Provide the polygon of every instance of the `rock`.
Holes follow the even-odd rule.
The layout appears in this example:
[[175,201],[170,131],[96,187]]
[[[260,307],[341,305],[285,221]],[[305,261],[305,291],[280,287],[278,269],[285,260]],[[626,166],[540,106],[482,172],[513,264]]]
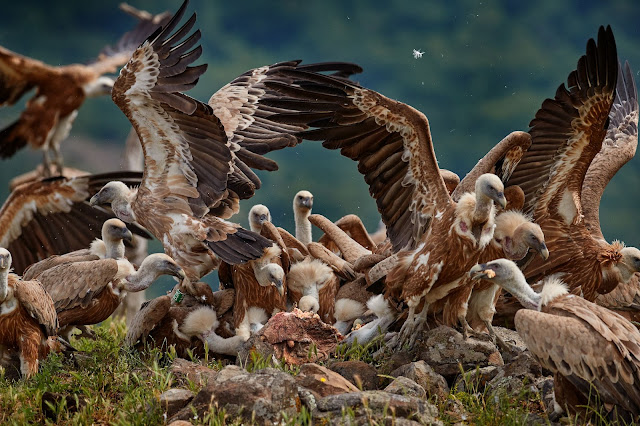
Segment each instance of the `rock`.
[[324,397],[330,395],[351,392],[357,392],[359,389],[341,375],[322,366],[312,363],[302,364],[299,374],[294,378],[299,385],[313,392],[316,398]]
[[281,312],[271,317],[265,326],[252,338],[245,342],[238,355],[242,359],[249,359],[251,351],[257,351],[264,355],[274,355],[277,359],[281,359],[290,364],[300,365],[305,363],[326,360],[334,351],[337,345],[344,337],[333,327],[323,322],[318,315],[311,312],[303,312],[295,308],[292,312]]
[[[384,374],[391,375],[391,372],[405,365],[410,364],[413,360],[413,356],[407,351],[399,351],[391,353],[388,357],[382,364],[380,368],[380,373]],[[386,353],[381,352],[382,357],[385,358]]]
[[376,369],[370,365],[362,361],[344,361],[340,362],[330,363],[329,368],[344,377],[360,389],[367,390],[374,390],[378,389],[379,379]]
[[178,420],[169,424],[168,426],[191,426],[192,424],[192,423],[188,421]]
[[322,423],[330,419],[343,419],[343,413],[353,413],[355,417],[352,422],[346,423],[359,424],[367,424],[370,417],[383,419],[383,414],[386,418],[395,417],[396,424],[407,424],[406,422],[398,423],[399,419],[414,420],[422,424],[441,425],[442,423],[437,419],[438,409],[428,402],[419,398],[394,394],[382,391],[364,391],[328,396],[317,401],[317,409],[313,414],[317,423]]
[[196,363],[180,358],[176,358],[173,362],[170,368],[170,372],[171,372],[179,384],[185,385],[189,382],[204,384],[213,380],[217,376],[218,372],[200,364]]
[[220,381],[215,380],[207,384],[195,397],[188,406],[184,408],[171,418],[170,421],[192,419],[194,409],[200,419],[208,412],[212,404],[220,409],[224,409],[230,418],[240,416],[248,422],[254,421],[259,424],[271,424],[282,421],[282,415],[293,416],[300,410],[302,403],[298,393],[298,387],[293,377],[286,373],[272,368],[268,368],[254,373],[243,372],[232,376]]
[[173,388],[166,391],[160,395],[159,400],[161,408],[168,418],[174,415],[179,410],[185,406],[194,398],[195,394],[190,390],[175,388]]
[[214,383],[219,384],[225,381],[234,377],[242,374],[246,374],[247,372],[246,370],[238,366],[234,365],[229,365],[219,371],[215,377]]
[[52,392],[47,391],[42,394],[41,403],[43,414],[47,419],[57,420],[57,413],[59,406],[61,409],[61,413],[74,413],[85,406],[87,404],[86,400],[78,396],[77,401],[75,395],[68,394],[64,393]]
[[444,377],[434,371],[432,367],[428,365],[425,361],[421,360],[422,361],[412,362],[392,371],[390,375],[394,377],[404,376],[414,381],[424,389],[430,397],[436,396],[440,400],[445,400],[449,392],[449,387]]
[[426,398],[427,394],[426,390],[420,385],[414,381],[408,378],[403,376],[399,376],[386,387],[383,391],[399,395],[403,395],[415,397],[423,399]]
[[529,351],[520,353],[511,363],[499,368],[496,375],[487,385],[488,391],[493,393],[498,392],[518,393],[528,386],[530,391],[535,393],[538,389],[533,385],[536,379],[542,375],[542,369],[539,363],[533,357]]
[[467,370],[490,365],[504,365],[502,357],[494,344],[488,341],[482,341],[471,337],[466,340],[463,339],[462,334],[450,327],[444,326],[439,327],[423,332],[422,339],[419,339],[414,350],[418,359],[426,361],[437,373],[449,379],[454,377],[461,372],[460,364],[463,370]]
[[457,392],[468,392],[472,391],[477,392],[483,392],[487,384],[501,371],[500,367],[492,366],[486,366],[488,367],[477,368],[473,370],[466,371],[463,375],[458,376],[453,387],[455,388]]

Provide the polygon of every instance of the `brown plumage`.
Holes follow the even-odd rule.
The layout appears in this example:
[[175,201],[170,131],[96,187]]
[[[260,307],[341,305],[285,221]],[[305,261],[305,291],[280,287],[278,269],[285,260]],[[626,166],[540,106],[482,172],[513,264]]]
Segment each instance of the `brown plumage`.
[[38,372],[38,363],[40,358],[46,356],[49,350],[47,342],[48,338],[57,334],[58,320],[52,299],[37,281],[23,281],[16,275],[8,272],[11,266],[11,255],[8,250],[0,247],[0,345],[19,352],[20,362],[20,370],[23,377],[29,378]]
[[57,174],[62,173],[62,160],[59,149],[61,141],[66,138],[79,109],[86,98],[110,93],[113,80],[102,75],[115,72],[117,68],[126,62],[133,51],[144,38],[169,19],[168,14],[152,16],[148,14],[133,14],[138,20],[136,27],[124,35],[114,47],[107,47],[100,54],[96,61],[88,65],[76,64],[53,67],[34,59],[22,56],[0,46],[0,106],[14,104],[24,95],[35,88],[37,93],[28,101],[19,119],[4,129],[0,131],[0,157],[5,158],[13,156],[15,152],[27,145],[44,151],[44,170],[47,175],[52,157],[57,169]]
[[[88,198],[106,183],[114,179],[120,179],[128,185],[135,185],[140,183],[141,174],[136,172],[113,172],[104,174],[90,175],[71,178],[59,177],[44,179],[40,178],[30,182],[25,182],[14,189],[0,210],[0,246],[5,247],[12,253],[14,271],[21,275],[27,266],[53,255],[60,255],[76,250],[88,248],[94,239],[100,237],[103,223],[114,216],[110,209],[90,207]],[[134,223],[129,229],[135,234],[150,238],[149,234]]]
[[[272,96],[264,87],[264,82],[270,80],[288,82],[278,76],[278,69],[299,66],[297,61],[250,70],[215,94],[207,105],[181,93],[194,87],[207,65],[189,66],[202,52],[201,46],[196,46],[200,37],[199,29],[188,35],[195,23],[195,14],[180,28],[175,31],[186,10],[186,1],[168,24],[152,35],[136,50],[116,81],[112,93],[112,99],[130,120],[140,139],[145,156],[145,166],[143,179],[138,191],[131,191],[114,181],[107,185],[91,199],[94,204],[111,203],[116,215],[125,222],[138,221],[162,242],[166,253],[171,255],[183,268],[189,278],[187,286],[219,266],[220,260],[233,264],[242,263],[262,256],[263,249],[271,244],[267,239],[224,220],[238,211],[238,199],[248,199],[260,185],[260,181],[251,169],[274,170],[277,164],[261,155],[296,143],[299,139],[289,133],[300,128],[269,123],[270,107],[263,107],[258,101],[263,96]],[[360,69],[349,64],[319,64],[307,66],[312,69],[343,70],[348,74]]]
[[[540,293],[534,293],[528,285],[522,273],[513,262],[502,259],[474,267],[471,272],[497,283],[513,294],[523,298],[524,305],[534,305],[536,309],[522,309],[517,312],[515,318],[516,329],[531,352],[543,366],[556,374],[555,387],[556,402],[563,408],[568,408],[571,414],[578,412],[584,414],[589,395],[593,395],[594,388],[598,393],[600,401],[607,411],[615,409],[614,415],[620,416],[628,422],[636,422],[640,412],[640,332],[628,321],[616,313],[569,293],[566,286],[556,278],[548,279]],[[588,405],[593,407],[593,398]]]
[[571,290],[579,292],[588,300],[593,301],[596,295],[609,292],[620,282],[626,282],[640,267],[640,251],[617,243],[609,244],[602,238],[595,238],[588,229],[583,215],[594,207],[582,192],[586,173],[602,146],[607,130],[609,115],[615,96],[618,67],[615,41],[611,29],[600,27],[597,44],[592,38],[587,44],[587,53],[578,62],[577,68],[568,76],[568,88],[563,84],[559,88],[554,99],[546,99],[531,124],[532,143],[506,184],[521,186],[525,194],[524,212],[532,215],[535,222],[541,226],[551,255],[547,263],[535,258],[524,269],[525,276],[533,282],[560,272],[563,280]]

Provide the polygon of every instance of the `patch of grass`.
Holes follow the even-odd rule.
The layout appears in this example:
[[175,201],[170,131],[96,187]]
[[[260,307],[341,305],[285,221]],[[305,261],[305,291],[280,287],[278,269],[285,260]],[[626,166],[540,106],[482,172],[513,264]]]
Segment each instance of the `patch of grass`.
[[374,365],[378,364],[374,354],[379,351],[384,347],[384,334],[380,334],[364,345],[358,343],[356,338],[352,344],[343,343],[338,345],[334,353],[335,358],[344,361],[362,361]]
[[241,366],[250,373],[268,368],[274,368],[285,372],[294,376],[299,375],[300,367],[296,365],[289,365],[283,360],[278,360],[273,356],[269,356],[256,351],[251,351],[249,358],[244,365],[241,361]]

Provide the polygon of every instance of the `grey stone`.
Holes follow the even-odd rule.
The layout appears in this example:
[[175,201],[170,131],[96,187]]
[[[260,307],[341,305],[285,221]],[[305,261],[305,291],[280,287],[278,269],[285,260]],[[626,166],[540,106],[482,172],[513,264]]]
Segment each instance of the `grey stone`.
[[443,376],[435,372],[432,367],[428,365],[425,361],[421,360],[420,361],[414,362],[404,365],[399,368],[392,371],[390,375],[394,377],[403,376],[412,380],[424,388],[428,395],[432,397],[435,396],[441,400],[445,400],[450,390],[446,380]]
[[173,388],[166,391],[160,395],[159,400],[161,408],[168,418],[173,416],[178,411],[188,404],[193,399],[195,395],[192,391],[184,389]]
[[218,373],[218,372],[203,365],[180,358],[176,358],[173,362],[170,368],[170,371],[178,383],[187,385],[188,381],[196,383],[205,384],[214,380]]
[[420,385],[414,381],[408,378],[403,376],[399,376],[386,387],[384,391],[395,394],[415,397],[424,399],[427,395],[426,390]]
[[308,389],[317,397],[322,397],[335,394],[358,391],[359,389],[345,378],[339,374],[325,367],[312,363],[302,364],[299,374],[295,378],[298,385]]

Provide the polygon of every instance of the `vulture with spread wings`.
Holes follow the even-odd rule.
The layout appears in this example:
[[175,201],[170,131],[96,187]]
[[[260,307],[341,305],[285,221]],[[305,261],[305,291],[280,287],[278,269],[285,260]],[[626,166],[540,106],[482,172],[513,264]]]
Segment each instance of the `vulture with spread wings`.
[[[190,34],[197,16],[192,15],[181,28],[176,29],[186,10],[186,1],[167,25],[153,34],[137,49],[116,80],[112,93],[113,100],[129,119],[138,135],[144,151],[144,173],[142,182],[138,190],[131,190],[118,182],[110,182],[91,199],[93,204],[110,203],[117,217],[126,222],[138,221],[163,243],[166,252],[181,265],[192,283],[219,266],[221,260],[234,265],[262,257],[264,249],[273,244],[268,239],[225,220],[238,211],[238,200],[251,197],[261,182],[252,169],[275,170],[278,165],[262,155],[273,150],[296,144],[299,139],[290,133],[300,130],[301,126],[285,126],[268,120],[274,109],[260,104],[260,97],[272,95],[263,84],[268,80],[285,81],[277,75],[281,68],[297,67],[296,61],[259,68],[247,72],[215,94],[207,105],[181,93],[195,86],[207,65],[189,66],[202,52],[199,29]],[[306,65],[314,71],[334,71],[341,77],[361,70],[356,65],[338,64]]]
[[132,52],[145,38],[151,32],[170,19],[170,14],[166,13],[153,16],[145,12],[138,11],[125,4],[123,10],[137,18],[138,23],[132,30],[124,34],[115,46],[106,46],[94,62],[87,65],[77,64],[53,67],[34,59],[22,56],[0,46],[0,106],[15,104],[24,95],[35,88],[36,92],[28,102],[18,120],[0,131],[0,158],[8,158],[28,144],[33,148],[44,150],[44,174],[49,176],[51,160],[55,163],[57,174],[62,174],[62,158],[60,154],[60,143],[67,137],[79,109],[86,98],[109,94],[114,81],[103,74],[113,73],[128,60]]

